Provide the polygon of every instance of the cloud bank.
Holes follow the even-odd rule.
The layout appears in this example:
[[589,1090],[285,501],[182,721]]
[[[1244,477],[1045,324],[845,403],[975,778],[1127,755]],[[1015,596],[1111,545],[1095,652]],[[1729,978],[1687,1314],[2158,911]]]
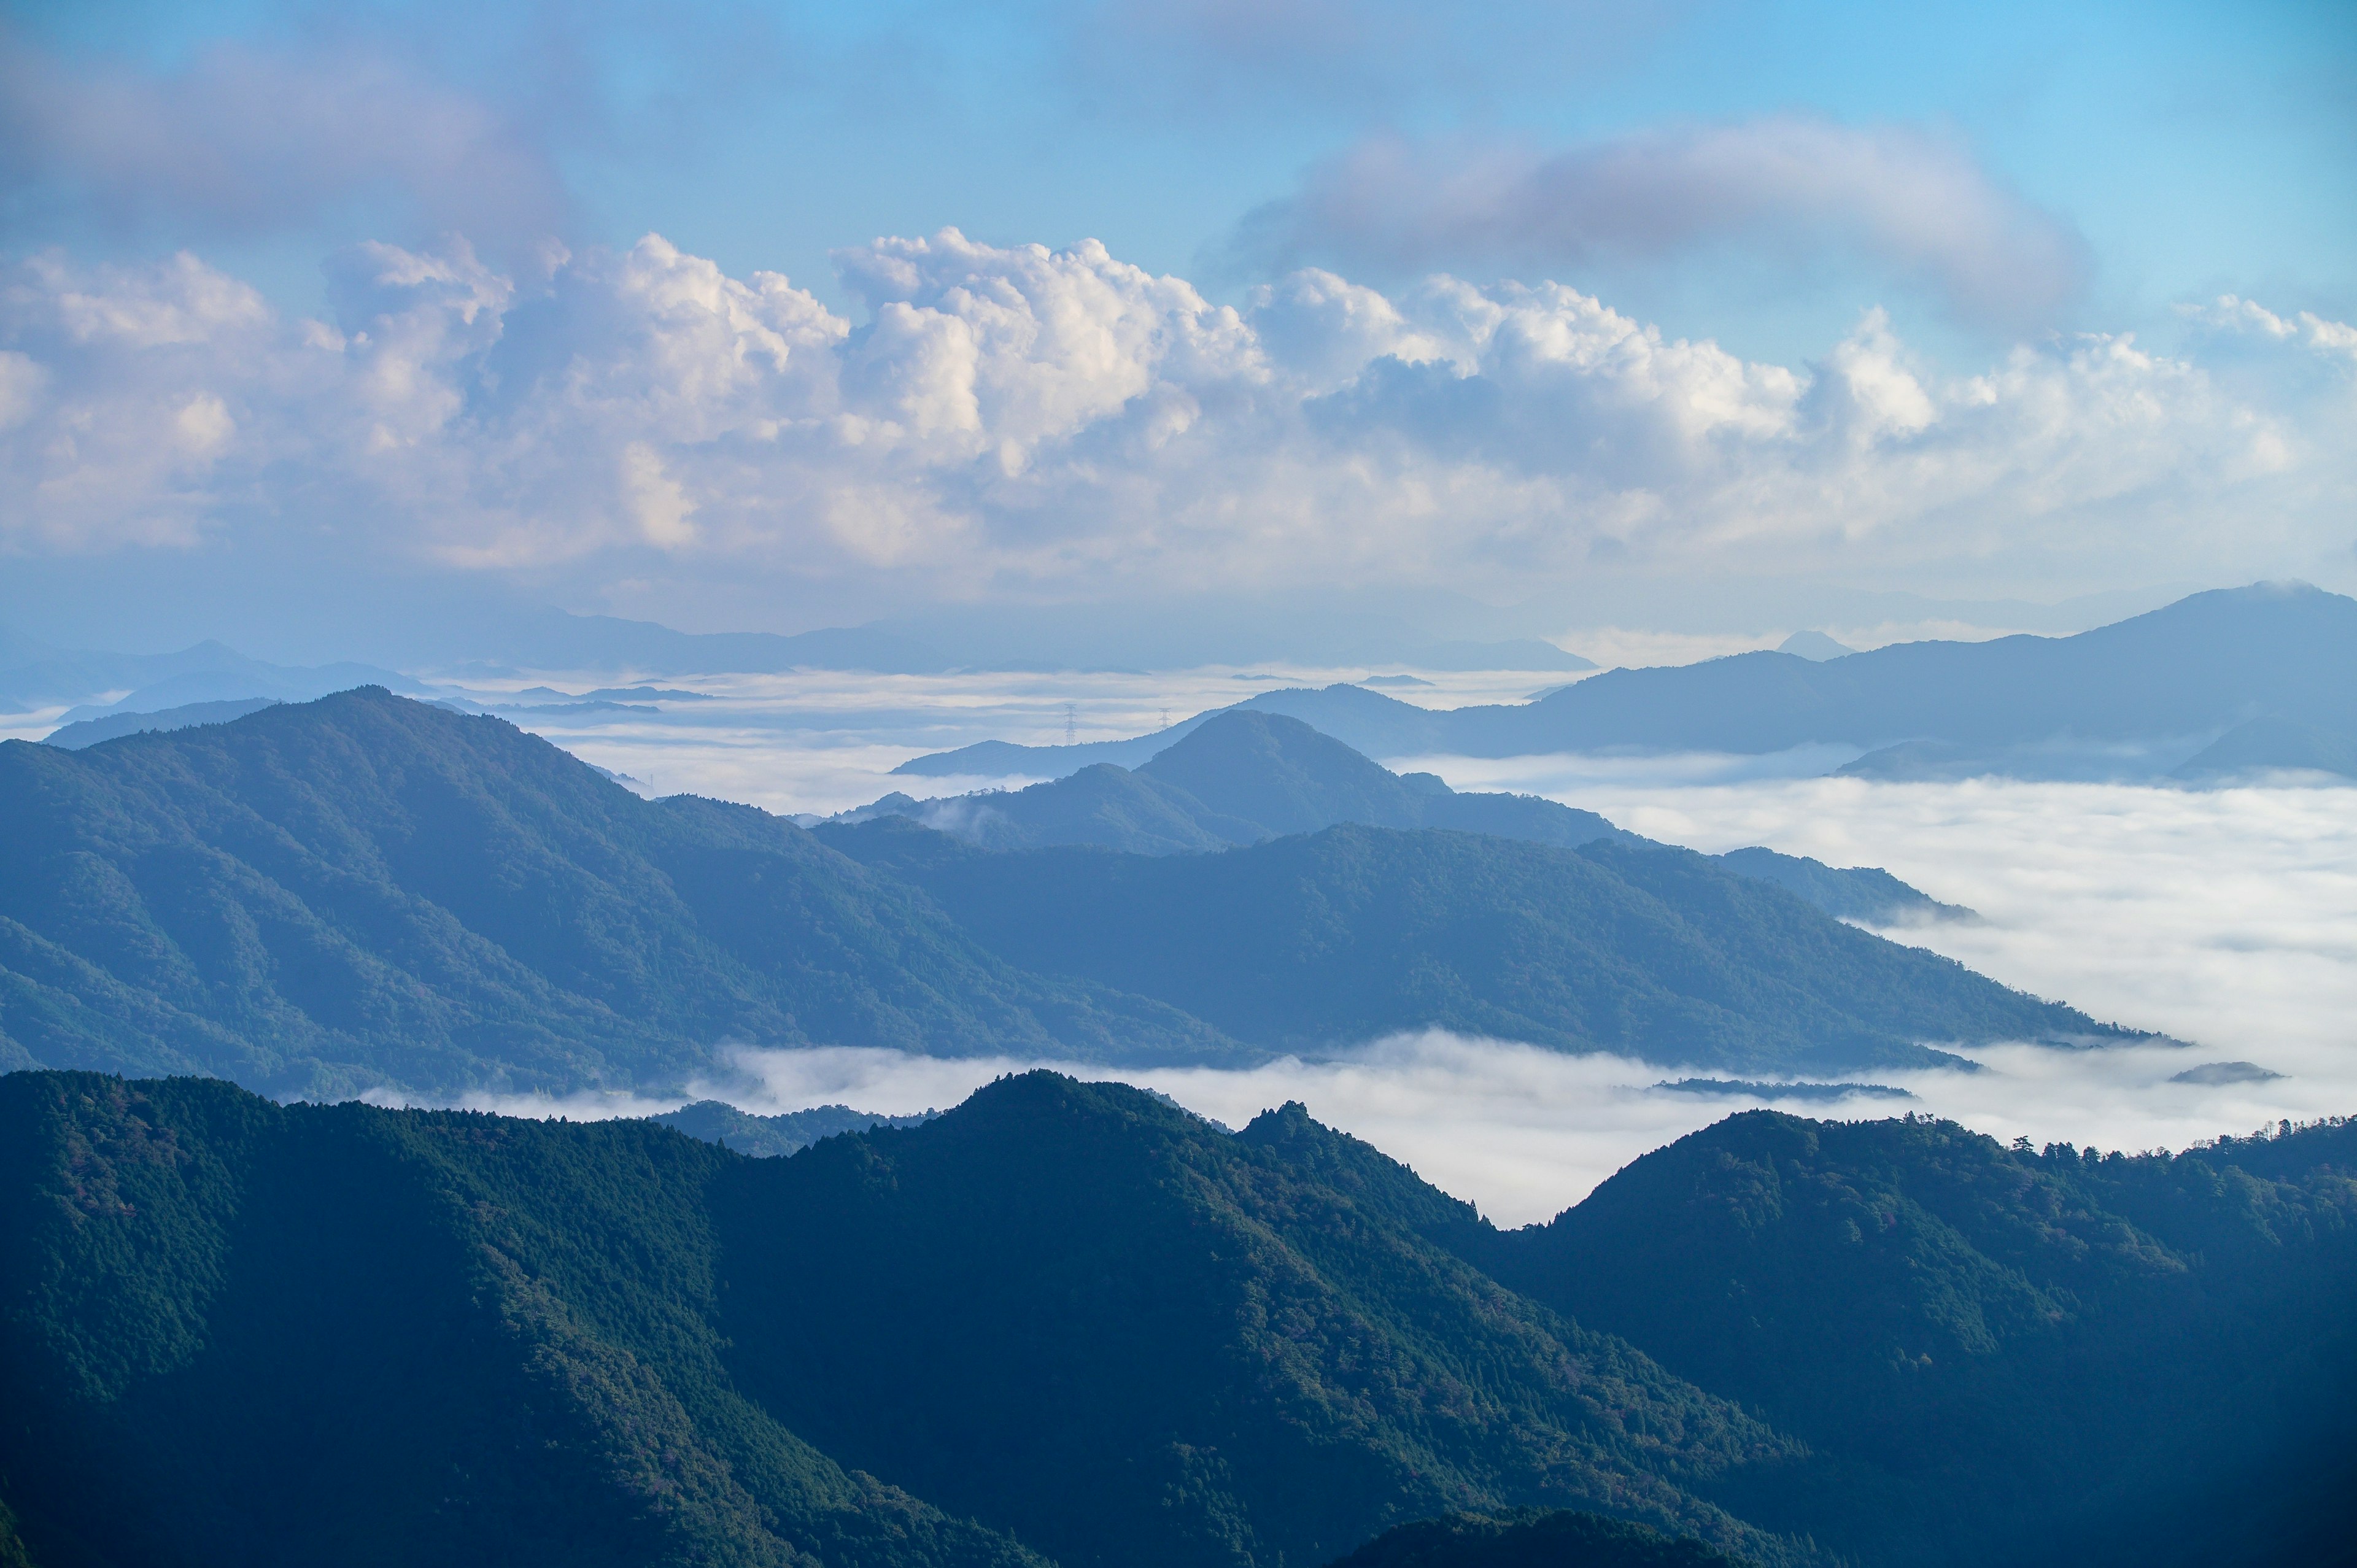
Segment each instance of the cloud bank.
[[[2267,789],[2208,791],[2000,780],[1896,786],[1848,779],[1691,783],[1697,759],[1652,759],[1650,776],[1592,758],[1494,759],[1433,759],[1453,784],[1532,789],[1595,809],[1636,830],[1713,851],[1757,843],[1843,865],[1880,864],[1939,897],[1974,906],[1985,921],[1898,930],[1892,940],[1931,946],[2004,982],[2194,1043],[2076,1050],[2018,1045],[1970,1049],[1983,1071],[1873,1074],[1915,1100],[1764,1101],[1799,1115],[1847,1120],[1930,1112],[1996,1136],[2119,1149],[2179,1148],[2218,1134],[2357,1110],[2357,789]],[[1330,1060],[1283,1059],[1248,1069],[1061,1068],[1147,1085],[1232,1126],[1292,1098],[1508,1224],[1550,1218],[1631,1158],[1759,1101],[1657,1090],[1698,1070],[1430,1032],[1372,1042],[1338,1041]],[[951,1105],[999,1073],[1040,1064],[1008,1059],[950,1060],[841,1047],[742,1053],[737,1073],[702,1090],[759,1112],[834,1102],[896,1113]],[[521,1097],[484,1104],[522,1114],[615,1115],[670,1108],[586,1095],[563,1103]],[[2254,1081],[2174,1081],[2190,1068],[2251,1061],[2283,1077]]]
[[1707,340],[1674,339],[1561,284],[1474,285],[1443,274],[1388,295],[1320,270],[1299,270],[1232,307],[1114,258],[1102,245],[992,247],[951,230],[836,252],[867,319],[855,323],[773,272],[738,277],[651,234],[624,252],[553,252],[524,273],[493,266],[457,238],[426,252],[365,243],[330,259],[331,318],[285,319],[250,287],[188,252],[144,266],[91,265],[47,251],[0,272],[0,549],[21,554],[330,540],[351,554],[466,570],[714,582],[886,584],[904,597],[1406,583],[1524,595],[1602,564],[1878,577],[1966,573],[2105,585],[2130,558],[2140,575],[2232,579],[2294,574],[2348,547],[2357,377],[2346,325],[2321,320],[2278,332],[2238,302],[2204,329],[2222,364],[2098,335],[2017,349],[1977,375],[1944,376],[1921,365],[1876,313],[1810,365],[1748,362]]

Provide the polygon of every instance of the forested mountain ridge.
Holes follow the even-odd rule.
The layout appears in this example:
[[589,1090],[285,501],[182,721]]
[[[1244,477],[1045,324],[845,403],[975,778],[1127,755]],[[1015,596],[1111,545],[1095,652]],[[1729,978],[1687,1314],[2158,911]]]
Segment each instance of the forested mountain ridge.
[[2131,1037],[2126,1031],[1991,983],[1952,961],[1845,926],[1789,893],[1691,852],[1615,836],[1569,849],[1466,834],[1341,826],[1209,855],[1152,856],[1076,847],[992,854],[895,817],[815,832],[850,856],[906,878],[1009,963],[1157,999],[1254,1047],[1279,1052],[1431,1026],[1577,1051],[1609,1049],[1650,1059],[1781,1072],[1953,1063],[1953,1056],[1929,1045],[2013,1038],[2079,1043]]
[[643,1122],[580,1127],[346,1106],[277,1106],[213,1079],[126,1083],[92,1075],[18,1073],[0,1079],[0,1466],[36,1560],[47,1564],[269,1563],[723,1563],[798,1568],[823,1562],[893,1568],[1038,1568],[1039,1559],[1006,1539],[838,1466],[728,1390],[713,1314],[709,1192],[743,1157]]
[[386,1082],[428,1090],[672,1085],[707,1067],[713,1042],[886,1044],[940,1054],[1023,1049],[1100,1059],[1233,1050],[1209,1029],[1157,1005],[1012,971],[894,879],[877,876],[760,811],[687,797],[646,802],[560,750],[497,719],[461,716],[367,688],[199,729],[123,737],[79,752],[14,741],[0,748],[0,1063],[219,1074],[277,1092],[343,1094]]
[[[862,1568],[1285,1568],[1335,1560],[1504,1568],[1535,1507],[1611,1513],[1758,1563],[2205,1565],[2336,1562],[2357,1425],[2344,1397],[2357,1366],[2357,1123],[2342,1122],[2156,1156],[2007,1149],[1947,1123],[1736,1116],[1638,1161],[1551,1225],[1502,1233],[1383,1154],[1287,1105],[1231,1135],[1142,1091],[1037,1073],[1004,1079],[921,1126],[842,1134],[785,1159],[750,1159],[643,1122],[581,1124],[266,1101],[220,1081],[22,1072],[0,1078],[0,1498],[45,1568],[334,1563],[851,1564]],[[1707,1555],[1574,1519],[1545,1529],[1697,1563]]]
[[1689,1538],[1668,1537],[1643,1526],[1574,1510],[1520,1510],[1499,1515],[1459,1513],[1397,1527],[1339,1561],[1331,1568],[1727,1568],[1736,1561]]
[[[77,751],[11,741],[0,749],[0,1066],[216,1074],[277,1094],[679,1089],[714,1069],[716,1047],[827,1044],[1103,1061],[1253,1061],[1272,1049],[1332,1049],[1399,1030],[1442,1026],[1747,1070],[1944,1059],[1922,1042],[2104,1036],[2093,1021],[1826,919],[1797,899],[1690,854],[1614,836],[1564,849],[1456,832],[1335,830],[1135,870],[1121,856],[1058,860],[1010,854],[935,877],[888,822],[813,833],[755,809],[682,796],[649,802],[513,726],[362,689],[201,728],[124,736]],[[1116,963],[1083,945],[1056,902],[1025,904],[1050,875],[1157,950]],[[1306,988],[1275,984],[1270,956],[1308,943],[1328,955]],[[975,883],[996,886],[996,912],[981,919]],[[1230,951],[1246,928],[1275,944]],[[1384,789],[1401,782],[1344,752]]]
[[989,1564],[1280,1564],[1325,1562],[1389,1524],[1455,1506],[1587,1505],[1702,1534],[1765,1563],[1818,1562],[1809,1548],[1748,1526],[1700,1495],[1735,1472],[1806,1465],[1802,1448],[1613,1340],[1578,1328],[1269,1151],[1135,1090],[1037,1074],[1003,1081],[922,1127],[841,1135],[786,1159],[752,1160],[644,1122],[570,1124],[358,1106],[278,1106],[217,1081],[21,1072],[0,1079],[0,1485],[39,1562],[86,1565],[343,1563]]
[[[732,1300],[789,1330],[747,1350],[745,1376],[822,1447],[951,1507],[1006,1525],[1066,1564],[1322,1562],[1383,1524],[1475,1498],[1601,1505],[1739,1547],[1765,1562],[1813,1555],[1739,1525],[1697,1497],[1735,1471],[1791,1469],[1806,1456],[1766,1427],[1658,1372],[1641,1358],[1501,1290],[1462,1260],[1267,1148],[1136,1091],[1036,1073],[1001,1081],[923,1129],[831,1140],[785,1163],[792,1200],[772,1203],[781,1244],[759,1258],[827,1258],[824,1285],[753,1272],[737,1280]],[[826,1358],[791,1375],[766,1361],[791,1344],[826,1345]],[[1157,1540],[1140,1539],[1131,1520],[1158,1519]]]
[[2357,1123],[2347,1121],[2158,1156],[2003,1146],[1949,1123],[1914,1118],[1838,1124],[1756,1111],[1737,1115],[1638,1160],[1544,1229],[1453,1239],[1501,1279],[1587,1323],[1621,1334],[1700,1385],[1732,1394],[1846,1469],[1856,1513],[1819,1536],[1842,1552],[1871,1558],[1920,1536],[1917,1561],[1973,1563],[2009,1534],[2096,1554],[2201,1552],[2218,1562],[2305,1561],[2323,1497],[2357,1482],[2357,1425],[2343,1398],[2357,1378]]

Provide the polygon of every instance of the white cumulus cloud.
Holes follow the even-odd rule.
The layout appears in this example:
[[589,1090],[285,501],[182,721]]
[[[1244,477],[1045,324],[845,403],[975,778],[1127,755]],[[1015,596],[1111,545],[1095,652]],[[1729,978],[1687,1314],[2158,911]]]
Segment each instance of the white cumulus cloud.
[[1768,364],[1664,332],[1560,283],[1474,285],[1441,274],[1388,295],[1328,271],[1297,272],[1230,307],[1084,245],[990,247],[947,230],[836,253],[866,319],[847,320],[778,274],[736,276],[652,235],[624,251],[548,252],[519,276],[453,238],[425,251],[367,243],[330,259],[331,320],[283,319],[249,286],[186,253],[141,267],[92,266],[48,252],[0,272],[0,545],[23,552],[108,549],[318,525],[374,552],[470,569],[728,584],[862,582],[916,597],[1398,583],[1523,594],[1612,563],[1905,579],[1964,568],[2100,587],[2131,557],[2141,575],[2287,575],[2344,542],[2352,475],[2348,327],[2232,306],[2193,351],[2164,354],[2119,335],[2050,339],[1961,377],[1921,361],[1878,311],[1810,364]]

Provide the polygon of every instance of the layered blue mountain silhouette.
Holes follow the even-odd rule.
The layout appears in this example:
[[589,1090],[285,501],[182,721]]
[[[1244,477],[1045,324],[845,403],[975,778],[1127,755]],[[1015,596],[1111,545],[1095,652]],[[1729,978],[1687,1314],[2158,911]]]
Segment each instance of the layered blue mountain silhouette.
[[[1570,848],[1609,838],[1647,844],[1597,814],[1530,795],[1456,791],[1429,772],[1397,775],[1298,719],[1247,707],[1207,715],[1133,770],[1101,761],[1067,777],[1022,789],[920,800],[898,792],[834,819],[838,825],[902,816],[983,848],[1000,851],[1084,844],[1149,855],[1218,850],[1345,823],[1395,829],[1444,829]],[[1832,868],[1815,861],[1754,846],[1717,857],[1729,871],[1779,886],[1838,918],[1883,924],[1971,917],[1971,911],[1939,902],[1878,868]]]
[[133,655],[59,649],[0,628],[0,713],[28,713],[59,703],[79,703],[62,716],[68,724],[120,714],[156,715],[171,708],[255,699],[303,701],[368,682],[414,694],[425,689],[401,674],[365,664],[344,662],[317,666],[285,666],[253,659],[220,642],[209,640],[167,655]]
[[131,734],[168,731],[229,722],[282,700],[274,697],[251,697],[234,700],[189,703],[156,711],[112,711],[63,725],[45,737],[43,743],[72,750]]
[[[1768,1076],[1953,1062],[1943,1046],[2006,1039],[2093,1042],[2128,1034],[1838,921],[1784,888],[1548,802],[1453,795],[1394,777],[1302,727],[1256,714],[1211,730],[1133,797],[1211,822],[1254,821],[1256,842],[1211,854],[1124,854],[1087,845],[994,853],[894,816],[813,832],[754,809],[683,796],[648,801],[511,725],[362,689],[207,726],[128,736],[75,750],[16,740],[0,754],[0,1067],[213,1074],[276,1094],[339,1095],[368,1090],[675,1090],[713,1069],[715,1046],[878,1045],[938,1055],[1027,1054],[1064,1059],[1247,1063],[1429,1026]],[[1340,801],[1357,810],[1525,825],[1537,839],[1418,826],[1323,826]]]
[[2357,778],[2357,729],[2336,729],[2321,725],[2273,715],[2239,724],[2174,770],[2171,777],[2196,781],[2245,777],[2251,774],[2277,771],[2302,771]]
[[[1523,704],[1428,710],[1356,685],[1265,693],[1239,706],[1296,717],[1376,758],[1448,755],[1487,757],[1565,752],[1713,752],[1761,755],[1812,745],[1852,746],[1866,753],[1849,771],[1903,779],[1989,773],[2032,777],[2163,777],[2253,720],[2296,725],[2258,730],[2233,757],[2245,768],[2330,767],[2357,724],[2357,600],[2294,583],[2201,593],[2143,616],[2068,638],[2015,636],[1977,643],[1917,641],[1823,660],[1793,652],[1757,651],[1678,667],[1609,671]],[[896,771],[916,776],[1059,777],[1097,761],[1137,767],[1208,714],[1150,737],[1076,746],[1022,746],[994,741],[913,759]]]

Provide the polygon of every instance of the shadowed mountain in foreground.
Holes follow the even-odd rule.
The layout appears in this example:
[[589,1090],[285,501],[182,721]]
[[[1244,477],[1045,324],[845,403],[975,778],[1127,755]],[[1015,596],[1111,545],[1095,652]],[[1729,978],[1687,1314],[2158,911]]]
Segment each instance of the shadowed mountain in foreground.
[[1644,1526],[1579,1511],[1531,1509],[1498,1514],[1457,1513],[1397,1527],[1337,1562],[1331,1568],[1730,1568],[1738,1562],[1690,1538],[1671,1537]]
[[[1956,766],[2041,777],[2160,777],[2234,725],[2267,715],[2348,736],[2357,731],[2357,601],[2302,583],[2206,592],[2128,620],[2063,639],[2017,635],[1980,643],[1910,642],[1822,660],[1783,651],[1746,653],[1681,667],[1607,671],[1525,704],[1431,711],[1355,686],[1262,693],[1244,706],[1292,715],[1372,757],[1525,755],[1593,751],[1770,753],[1818,743],[1874,748],[1928,742]],[[1151,755],[1080,747],[1025,747],[993,742],[913,760],[898,770],[909,774],[1057,777],[1098,759],[1133,765]]]
[[1647,1155],[1549,1226],[1502,1233],[1394,1161],[1286,1105],[1232,1135],[1139,1090],[1038,1073],[1003,1079],[923,1126],[839,1134],[785,1159],[750,1159],[641,1121],[587,1124],[267,1101],[219,1081],[25,1072],[0,1078],[0,1489],[35,1562],[88,1568],[335,1563],[855,1565],[858,1568],[1281,1568],[1372,1551],[1361,1563],[1524,1562],[1401,1553],[1546,1540],[1713,1561],[1607,1525],[1518,1514],[1533,1509],[1609,1514],[1762,1565],[2328,1563],[2352,1476],[2356,1129],[2343,1122],[2157,1156],[2008,1150],[1943,1122],[1825,1123],[1754,1112]]
[[[1428,772],[1397,775],[1297,718],[1250,710],[1228,710],[1198,723],[1132,771],[1105,762],[1018,791],[992,791],[920,801],[899,792],[831,820],[839,825],[899,815],[993,851],[1086,844],[1147,855],[1210,852],[1344,823],[1398,829],[1438,828],[1570,848],[1608,838],[1643,843],[1598,815],[1534,796],[1457,791]],[[1838,918],[1888,925],[1972,917],[1969,910],[1940,903],[1878,868],[1839,869],[1762,848],[1747,848],[1717,858],[1737,874],[1776,884]]]
[[1213,854],[1138,856],[1084,847],[992,854],[897,817],[816,831],[846,854],[912,883],[994,953],[1028,971],[1076,977],[1168,1004],[1245,1043],[1271,1051],[1309,1050],[1430,1026],[1576,1051],[1609,1050],[1649,1059],[1779,1074],[1962,1064],[1923,1042],[1973,1044],[2007,1038],[2086,1045],[2132,1036],[2069,1008],[2007,989],[1944,958],[1846,926],[1780,887],[1731,873],[1695,853],[1614,836],[1568,849],[1477,835],[1340,826]]
[[[2173,1157],[1999,1144],[1949,1123],[1916,1119],[1838,1124],[1757,1111],[1737,1115],[1635,1162],[1549,1225],[1494,1238],[1483,1254],[1499,1278],[1593,1326],[1626,1335],[1664,1364],[1803,1438],[1844,1477],[1851,1522],[1816,1537],[1838,1552],[1872,1556],[1920,1530],[1913,1563],[1992,1561],[1975,1548],[2014,1531],[2054,1561],[2282,1563],[2342,1560],[2324,1541],[2357,1482],[2357,1422],[2343,1396],[2357,1381],[2357,1332],[2343,1294],[2357,1280],[2357,1122],[2343,1120],[2279,1136],[2222,1141]],[[1789,1519],[1764,1498],[1755,1517]]]
[[92,1565],[367,1563],[1035,1565],[1148,1568],[1325,1563],[1389,1525],[1453,1507],[1599,1506],[1777,1564],[1821,1560],[1703,1498],[1735,1472],[1805,1465],[1798,1446],[1630,1350],[1508,1292],[1399,1219],[1370,1209],[1253,1132],[1231,1135],[1139,1091],[1038,1074],[1002,1081],[923,1127],[835,1136],[788,1159],[752,1160],[645,1122],[525,1122],[472,1114],[272,1104],[221,1082],[17,1073],[0,1081],[0,1475],[38,1561]]

